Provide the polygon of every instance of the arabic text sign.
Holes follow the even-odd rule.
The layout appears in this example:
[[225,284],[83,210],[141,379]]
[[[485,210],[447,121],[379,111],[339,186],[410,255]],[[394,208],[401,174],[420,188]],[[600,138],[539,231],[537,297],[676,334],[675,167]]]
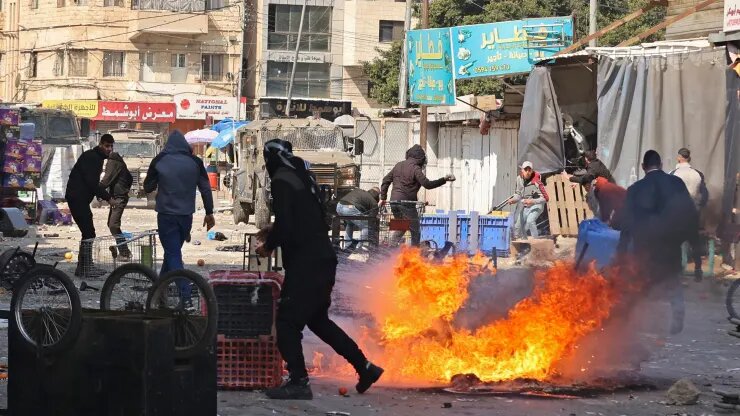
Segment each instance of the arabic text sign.
[[448,28],[416,30],[407,32],[406,46],[408,50],[408,70],[409,92],[410,101],[417,104],[438,105],[455,105],[455,85],[452,74],[452,57],[449,37],[450,33]]
[[174,103],[125,102],[117,101],[99,101],[99,112],[95,120],[114,121],[147,122],[160,122],[169,123],[175,121],[176,108]]
[[487,76],[498,76],[529,72],[536,61],[553,55],[571,44],[573,39],[573,22],[571,17],[549,17],[457,27],[450,28],[451,36],[455,79],[462,79]]
[[173,98],[177,108],[177,119],[188,119],[205,120],[207,114],[217,120],[221,120],[227,118],[236,118],[237,106],[237,101],[236,97],[217,96],[209,96],[190,93],[176,94]]
[[42,107],[47,108],[73,111],[78,117],[93,118],[98,115],[98,101],[94,100],[46,100],[42,102]]
[[740,0],[724,0],[724,7],[723,30],[725,32],[740,31]]

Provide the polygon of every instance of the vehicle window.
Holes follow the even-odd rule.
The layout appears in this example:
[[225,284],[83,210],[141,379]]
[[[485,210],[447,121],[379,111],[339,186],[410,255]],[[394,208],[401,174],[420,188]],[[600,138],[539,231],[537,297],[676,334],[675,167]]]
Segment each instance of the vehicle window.
[[156,150],[153,142],[144,141],[140,142],[125,142],[117,141],[114,145],[114,151],[118,153],[123,157],[152,157],[156,156]]
[[32,123],[35,125],[35,129],[34,136],[37,137],[43,137],[45,134],[45,127],[46,127],[44,122],[45,118],[43,115],[34,114],[27,112],[21,112],[21,123]]
[[75,124],[75,120],[69,117],[50,116],[48,120],[49,125],[48,126],[49,136],[53,138],[57,138],[72,137],[76,139],[78,138],[77,130]]

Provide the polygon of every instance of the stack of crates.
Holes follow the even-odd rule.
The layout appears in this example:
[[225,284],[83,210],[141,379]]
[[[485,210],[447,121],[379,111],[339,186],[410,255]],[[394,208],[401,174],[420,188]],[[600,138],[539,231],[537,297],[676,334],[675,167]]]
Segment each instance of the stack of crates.
[[209,273],[209,281],[213,288],[218,304],[219,312],[217,338],[217,384],[220,389],[264,389],[278,386],[282,383],[283,369],[283,361],[276,344],[275,318],[277,311],[277,305],[283,280],[282,275],[272,272],[259,273],[240,270],[220,270]]
[[433,240],[439,247],[443,247],[446,241],[454,242],[456,250],[473,254],[479,251],[490,256],[495,249],[497,257],[508,257],[510,253],[510,235],[513,222],[510,213],[501,211],[492,212],[491,215],[480,215],[474,211],[468,214],[464,211],[452,211],[445,213],[439,212],[435,214],[425,214],[420,218],[421,240]]

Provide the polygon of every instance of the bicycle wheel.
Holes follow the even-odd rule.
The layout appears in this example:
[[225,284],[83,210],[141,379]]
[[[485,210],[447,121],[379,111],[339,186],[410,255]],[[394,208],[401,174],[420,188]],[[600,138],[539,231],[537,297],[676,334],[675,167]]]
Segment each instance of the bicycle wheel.
[[175,354],[177,358],[185,358],[201,352],[213,344],[216,335],[218,314],[217,303],[214,291],[208,282],[197,273],[187,270],[176,270],[167,273],[154,283],[148,294],[146,305],[147,312],[165,316],[173,319],[173,330],[175,345]]
[[115,310],[137,312],[144,312],[149,289],[157,279],[157,274],[150,268],[140,264],[131,263],[133,264],[126,264],[115,269],[106,280],[101,291],[100,300],[100,308],[103,310]]
[[18,282],[11,301],[11,310],[20,334],[22,338],[29,347],[48,353],[54,353],[65,349],[75,342],[81,328],[82,314],[79,295],[70,278],[64,273],[48,265],[36,265],[23,276]]
[[729,314],[731,318],[740,319],[740,292],[737,290],[740,286],[740,279],[736,279],[730,286],[727,292],[726,299],[726,307]]
[[12,289],[19,279],[34,266],[37,264],[32,254],[26,252],[17,248],[7,250],[0,255],[0,281],[5,289]]

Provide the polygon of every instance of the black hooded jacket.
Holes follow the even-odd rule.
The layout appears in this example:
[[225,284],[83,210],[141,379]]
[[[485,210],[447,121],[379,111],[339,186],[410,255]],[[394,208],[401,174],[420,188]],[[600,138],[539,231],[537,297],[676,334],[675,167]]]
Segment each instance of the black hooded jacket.
[[100,178],[103,168],[103,164],[106,156],[98,146],[82,153],[70,173],[65,194],[65,199],[91,203],[95,196],[106,201],[110,199],[110,195],[100,184]]
[[100,183],[100,186],[107,190],[114,198],[128,198],[133,180],[132,175],[128,169],[126,164],[120,154],[113,152],[110,155],[106,164],[104,176]]
[[384,177],[381,188],[380,199],[387,200],[388,187],[393,183],[393,189],[391,195],[391,200],[416,201],[418,192],[421,187],[428,189],[433,189],[441,186],[446,183],[446,179],[442,178],[435,180],[429,180],[425,175],[422,168],[426,163],[426,156],[424,150],[418,145],[413,145],[406,153],[406,160],[397,163],[391,171]]

